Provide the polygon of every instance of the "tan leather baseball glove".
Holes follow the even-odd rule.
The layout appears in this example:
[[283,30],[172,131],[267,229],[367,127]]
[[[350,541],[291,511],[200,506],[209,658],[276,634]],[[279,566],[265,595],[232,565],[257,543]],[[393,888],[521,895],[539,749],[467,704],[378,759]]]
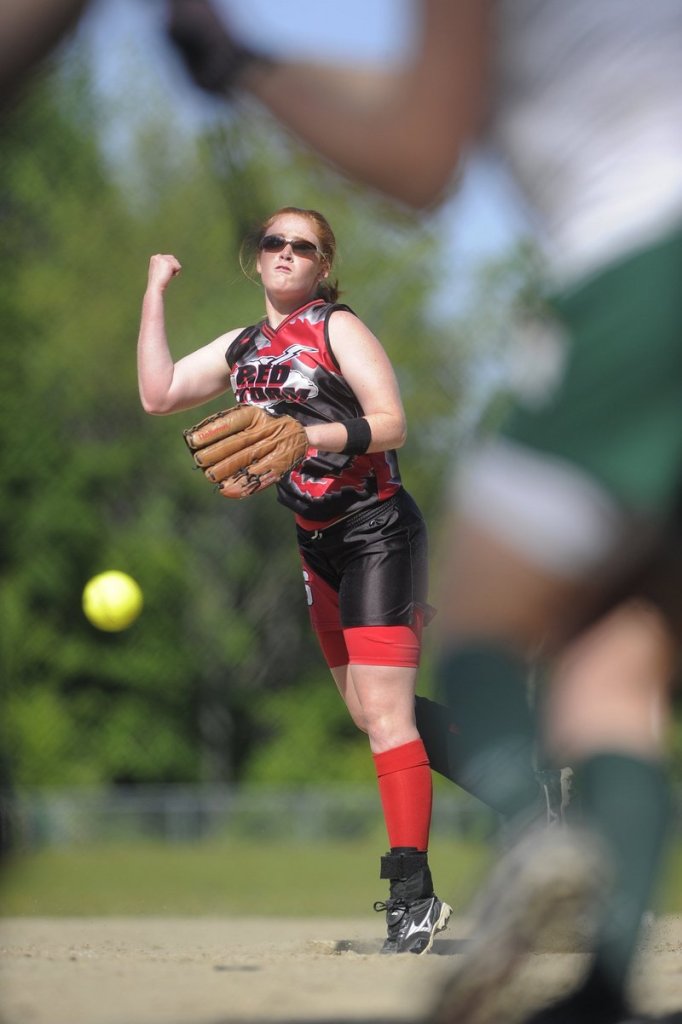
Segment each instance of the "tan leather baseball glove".
[[196,464],[210,481],[215,483],[223,496],[238,499],[246,497],[275,483],[287,472],[302,462],[308,449],[307,437],[303,426],[290,415],[275,416],[256,406],[240,405],[212,415],[184,431],[184,437]]

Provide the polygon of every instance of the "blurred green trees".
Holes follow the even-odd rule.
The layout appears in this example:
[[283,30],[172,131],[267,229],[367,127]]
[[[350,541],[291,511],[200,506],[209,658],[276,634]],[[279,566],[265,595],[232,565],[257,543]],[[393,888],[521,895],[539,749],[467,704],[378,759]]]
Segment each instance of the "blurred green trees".
[[[342,296],[381,338],[397,366],[410,424],[410,439],[400,458],[404,479],[429,518],[435,518],[443,482],[440,456],[452,446],[459,376],[456,346],[428,314],[437,249],[429,229],[343,184],[247,115],[210,126],[197,141],[176,129],[171,112],[155,106],[131,148],[128,175],[105,159],[98,130],[107,113],[96,105],[85,73],[52,76],[37,87],[4,123],[0,175],[0,312],[3,328],[0,350],[0,479],[0,671],[2,678],[2,742],[17,784],[315,778],[357,779],[369,765],[364,739],[353,731],[309,630],[290,514],[276,504],[274,491],[234,505],[221,500],[192,469],[181,429],[226,401],[187,415],[153,419],[142,412],[137,395],[134,347],[149,255],[155,251],[175,252],[185,268],[168,292],[168,323],[172,350],[177,357],[236,325],[251,323],[262,314],[261,290],[239,270],[238,251],[243,233],[280,204],[320,207],[338,232]],[[81,615],[81,591],[90,576],[109,567],[130,572],[144,588],[145,610],[136,624],[122,634],[100,633]]]
[[[426,514],[434,542],[433,573],[436,577],[440,503],[457,440],[487,405],[487,420],[494,422],[508,399],[499,387],[509,350],[510,311],[536,274],[533,250],[523,246],[481,270],[457,323],[441,324],[430,313],[434,293],[456,269],[443,262],[436,230],[349,186],[300,151],[250,107],[194,134],[176,123],[171,101],[157,94],[136,110],[137,133],[120,143],[115,162],[101,139],[109,114],[90,87],[86,71],[59,71],[40,83],[3,123],[0,162],[0,485],[0,753],[17,785],[190,781],[314,782],[372,779],[365,738],[355,731],[335,690],[308,625],[291,517],[269,492],[242,503],[225,503],[192,468],[181,429],[230,399],[182,416],[155,419],[142,413],[136,390],[135,345],[148,259],[154,251],[175,252],[185,268],[167,294],[170,347],[178,357],[231,327],[252,322],[262,314],[261,290],[240,271],[237,251],[245,233],[280,204],[318,207],[337,230],[342,296],[380,337],[394,361],[407,411],[410,437],[400,459],[404,480]],[[145,610],[136,624],[120,635],[97,632],[81,614],[81,590],[90,576],[110,567],[135,575],[145,592]],[[420,689],[429,692],[429,635]],[[676,763],[682,758],[679,729],[673,743]]]

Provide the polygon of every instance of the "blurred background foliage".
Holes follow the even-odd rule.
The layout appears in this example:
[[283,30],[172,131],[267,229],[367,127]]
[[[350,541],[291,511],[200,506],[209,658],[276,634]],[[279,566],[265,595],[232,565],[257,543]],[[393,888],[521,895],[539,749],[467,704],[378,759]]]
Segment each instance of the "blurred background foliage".
[[[337,232],[342,297],[383,341],[397,369],[408,417],[409,441],[399,457],[405,483],[423,509],[436,544],[448,469],[459,441],[486,409],[497,416],[509,322],[520,299],[532,294],[537,261],[524,243],[479,271],[456,318],[436,316],[434,296],[459,269],[443,261],[439,231],[341,180],[291,143],[264,115],[247,104],[190,132],[178,122],[170,99],[153,93],[136,113],[134,132],[115,143],[105,137],[115,97],[104,98],[91,87],[90,70],[75,48],[29,90],[3,120],[0,168],[0,427],[4,441],[0,449],[0,672],[2,691],[2,746],[12,784],[19,788],[184,783],[373,782],[365,738],[355,732],[331,682],[308,624],[291,517],[269,492],[242,503],[225,503],[195,473],[182,439],[182,428],[227,403],[224,397],[199,412],[160,418],[144,415],[136,391],[135,344],[149,255],[172,251],[184,266],[166,296],[172,354],[178,357],[232,327],[253,322],[263,314],[260,288],[239,269],[239,246],[245,234],[281,204],[320,208]],[[81,590],[91,575],[111,567],[133,574],[144,590],[145,610],[135,625],[119,635],[94,630],[81,613]],[[428,640],[421,690],[430,692]]]

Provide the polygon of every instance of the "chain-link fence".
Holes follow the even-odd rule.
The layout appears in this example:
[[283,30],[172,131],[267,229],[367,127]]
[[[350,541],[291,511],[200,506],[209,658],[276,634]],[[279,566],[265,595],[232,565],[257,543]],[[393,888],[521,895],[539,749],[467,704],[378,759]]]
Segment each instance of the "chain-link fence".
[[[195,785],[123,787],[115,790],[82,788],[22,792],[8,812],[16,846],[27,852],[49,846],[71,846],[126,841],[160,841],[166,843],[235,840],[303,842],[325,840],[353,840],[376,836],[380,819],[378,795],[375,788],[358,786],[231,786]],[[497,817],[477,802],[462,795],[435,800],[431,835],[452,839],[487,839],[497,831]]]

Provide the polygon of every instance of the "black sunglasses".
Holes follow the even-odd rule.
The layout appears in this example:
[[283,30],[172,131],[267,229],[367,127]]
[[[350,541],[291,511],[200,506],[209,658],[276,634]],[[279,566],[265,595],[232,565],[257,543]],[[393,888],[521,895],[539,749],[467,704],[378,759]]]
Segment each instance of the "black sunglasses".
[[259,250],[271,253],[277,253],[283,251],[286,246],[290,245],[294,254],[305,257],[311,257],[316,254],[321,257],[325,257],[323,253],[313,242],[302,239],[289,239],[277,234],[270,234],[263,237],[259,243]]

